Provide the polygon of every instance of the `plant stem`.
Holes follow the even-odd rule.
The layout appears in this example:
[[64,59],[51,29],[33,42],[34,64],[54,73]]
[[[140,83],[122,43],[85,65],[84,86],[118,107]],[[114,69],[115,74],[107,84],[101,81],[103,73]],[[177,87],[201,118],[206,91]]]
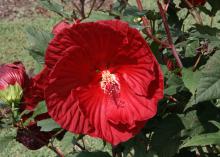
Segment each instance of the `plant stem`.
[[77,142],[74,144],[82,150],[87,150]]
[[191,3],[187,0],[184,0],[184,1],[189,8],[190,8],[190,12],[192,16],[193,16],[196,21],[197,24],[203,25],[202,19],[201,16]]
[[179,57],[175,47],[173,43],[172,37],[170,32],[167,20],[165,13],[161,4],[159,1],[159,0],[157,2],[160,12],[164,26],[167,36],[168,41],[171,49],[172,53],[176,60],[179,68],[182,69],[183,66],[181,61]]
[[171,0],[167,0],[169,1],[167,3],[163,3],[165,4],[164,8],[165,12],[167,12],[169,7],[170,1]]
[[[142,17],[143,25],[144,26],[146,27],[146,33],[148,37],[152,39],[152,40],[158,44],[163,46],[164,47],[169,47],[169,45],[165,42],[162,41],[155,37],[152,33],[152,29],[151,29],[149,20],[144,16]],[[143,6],[141,0],[136,0],[136,1],[139,11],[143,11]]]
[[81,4],[81,13],[82,19],[86,18],[85,13],[85,0],[80,0]]
[[95,8],[96,11],[100,9],[104,3],[105,1],[106,0],[102,0],[102,1],[96,9]]
[[211,28],[213,25],[214,17],[213,16],[209,17],[211,18],[210,23]]
[[199,54],[199,57],[197,59],[195,64],[194,65],[192,70],[195,71],[201,59],[202,55],[203,54]]
[[75,7],[79,14],[82,16],[81,13],[81,11],[79,7],[72,1],[71,2],[73,6],[74,7]]

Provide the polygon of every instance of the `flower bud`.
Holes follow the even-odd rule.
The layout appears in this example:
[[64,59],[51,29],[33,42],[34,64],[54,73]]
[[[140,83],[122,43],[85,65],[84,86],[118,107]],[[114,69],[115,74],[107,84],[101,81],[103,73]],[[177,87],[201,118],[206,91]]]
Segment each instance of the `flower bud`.
[[26,73],[25,74],[25,69],[22,63],[20,62],[16,62],[11,64],[6,64],[0,65],[0,103],[2,103],[8,105],[13,103],[15,104],[19,104],[23,94],[23,90],[28,80],[28,77]]

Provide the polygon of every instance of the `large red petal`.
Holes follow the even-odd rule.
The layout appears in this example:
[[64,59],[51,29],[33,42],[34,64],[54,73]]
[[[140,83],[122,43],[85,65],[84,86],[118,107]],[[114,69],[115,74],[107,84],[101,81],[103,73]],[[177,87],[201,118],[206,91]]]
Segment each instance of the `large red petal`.
[[[87,84],[89,79],[89,71],[90,67],[88,65],[88,60],[84,59],[84,52],[78,48],[74,53],[69,53],[73,55],[63,57],[57,64],[55,68],[52,72],[50,77],[49,84],[48,88],[46,88],[45,94],[48,111],[50,115],[56,122],[62,126],[62,128],[66,129],[75,133],[82,133],[86,134],[87,133],[92,132],[93,128],[83,114],[79,108],[78,103],[78,99],[72,94],[72,90],[76,88]],[[75,50],[70,50],[72,52]]]
[[[80,23],[82,24],[78,24],[74,25],[70,28],[64,30],[55,36],[54,38],[49,44],[46,54],[45,62],[48,67],[51,68],[55,65],[57,61],[61,59],[63,55],[70,52],[69,48],[76,47],[80,47],[86,51],[88,56],[89,58],[90,56],[90,61],[94,64],[98,66],[102,65],[103,63],[108,64],[115,55],[117,52],[118,47],[123,41],[123,36],[119,33],[112,29],[111,27],[97,23]],[[103,35],[105,38],[105,40],[103,40]]]

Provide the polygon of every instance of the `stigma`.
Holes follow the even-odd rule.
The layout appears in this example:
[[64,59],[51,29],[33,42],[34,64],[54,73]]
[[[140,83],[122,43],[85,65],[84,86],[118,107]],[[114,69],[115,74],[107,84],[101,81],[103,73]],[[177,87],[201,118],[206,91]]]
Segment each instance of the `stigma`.
[[119,94],[120,90],[120,86],[118,77],[114,74],[111,74],[110,71],[106,70],[104,71],[102,71],[102,78],[100,82],[101,89],[102,89],[105,94],[112,95]]

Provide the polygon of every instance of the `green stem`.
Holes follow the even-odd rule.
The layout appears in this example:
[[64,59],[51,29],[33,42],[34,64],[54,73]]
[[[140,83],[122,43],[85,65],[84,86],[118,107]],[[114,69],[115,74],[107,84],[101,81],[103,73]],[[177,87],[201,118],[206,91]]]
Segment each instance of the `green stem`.
[[12,115],[13,125],[14,127],[16,123],[16,119],[15,116],[16,118],[15,113],[15,105],[13,101],[11,105],[12,111]]
[[209,17],[211,18],[210,23],[211,28],[213,25],[214,17],[213,16]]

